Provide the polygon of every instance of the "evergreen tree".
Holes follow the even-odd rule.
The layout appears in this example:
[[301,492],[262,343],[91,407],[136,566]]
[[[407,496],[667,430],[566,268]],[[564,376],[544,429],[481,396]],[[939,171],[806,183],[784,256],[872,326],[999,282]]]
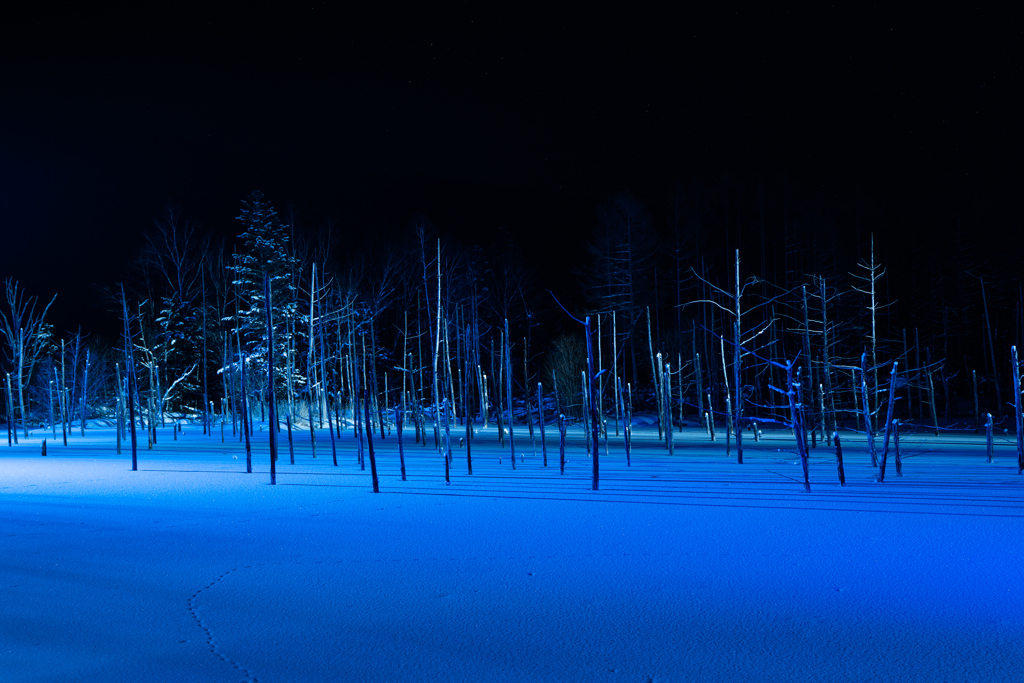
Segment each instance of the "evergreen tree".
[[[289,247],[290,236],[287,228],[280,220],[276,211],[260,191],[254,191],[242,203],[242,210],[237,219],[243,223],[243,230],[239,236],[242,246],[231,265],[227,266],[234,276],[233,283],[238,301],[237,325],[254,371],[251,376],[254,380],[267,377],[266,306],[263,284],[264,273],[269,277],[274,324],[284,324],[297,315],[297,291],[293,284],[298,264]],[[287,334],[275,337],[273,353],[277,390],[283,391],[287,368]]]

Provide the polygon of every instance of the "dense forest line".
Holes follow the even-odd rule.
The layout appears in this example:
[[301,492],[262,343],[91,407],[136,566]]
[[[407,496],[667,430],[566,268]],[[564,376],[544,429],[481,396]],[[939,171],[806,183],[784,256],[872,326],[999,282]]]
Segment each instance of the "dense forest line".
[[[814,198],[789,204],[758,186],[724,198],[713,185],[680,185],[655,215],[635,197],[619,195],[602,204],[587,243],[518,244],[509,231],[478,246],[438,236],[427,218],[416,219],[395,239],[362,239],[358,251],[334,227],[310,232],[281,217],[266,197],[255,191],[242,202],[236,240],[218,239],[172,209],[155,222],[129,278],[103,293],[124,328],[119,338],[104,340],[80,330],[60,336],[47,321],[48,302],[8,278],[1,324],[5,377],[3,413],[27,435],[28,426],[53,425],[53,435],[83,433],[91,419],[104,419],[145,429],[177,418],[201,422],[206,431],[219,419],[235,433],[277,405],[281,421],[296,427],[340,430],[364,393],[371,426],[383,436],[400,413],[415,426],[417,442],[439,441],[439,412],[451,421],[494,421],[512,439],[516,423],[532,432],[543,407],[546,422],[562,415],[617,434],[627,410],[650,411],[663,433],[690,421],[712,431],[716,421],[734,435],[736,426],[801,423],[812,446],[839,427],[873,431],[887,426],[886,415],[930,429],[980,428],[989,412],[997,425],[1010,415],[1016,378],[1010,350],[1024,335],[1020,282],[1011,263],[987,260],[957,220],[942,240],[905,240],[886,246],[872,232],[873,212]],[[545,291],[528,251],[549,248],[572,250],[574,292]],[[800,419],[783,398],[792,392]]]

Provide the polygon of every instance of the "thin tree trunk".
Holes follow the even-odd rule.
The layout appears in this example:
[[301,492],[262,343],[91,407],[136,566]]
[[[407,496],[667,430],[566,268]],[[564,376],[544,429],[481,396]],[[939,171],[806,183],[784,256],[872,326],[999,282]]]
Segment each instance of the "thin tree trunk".
[[599,490],[599,483],[598,418],[594,398],[594,360],[593,347],[589,315],[585,320],[585,326],[587,342],[588,366],[588,394],[591,416],[591,433],[593,460],[592,465],[592,490]]
[[939,436],[939,428],[933,378],[932,374],[930,348],[925,351],[927,351],[928,367],[927,371],[929,390],[929,401],[933,424],[934,432],[935,436]]
[[442,402],[444,422],[445,454],[446,466],[445,465],[446,480],[446,484],[450,484],[450,467],[452,460],[450,425],[451,421],[450,416],[450,409],[447,396]]
[[987,418],[985,426],[986,430],[986,448],[988,459],[988,463],[993,463],[994,450],[993,443],[993,418],[991,413],[986,413]]
[[559,441],[560,463],[560,474],[564,475],[565,467],[565,449],[566,427],[566,422],[564,414],[558,414],[558,425],[560,437]]
[[1002,410],[1001,389],[998,373],[991,326],[987,304],[987,299],[984,286],[984,279],[980,278],[983,303],[983,307],[989,350],[991,355],[992,371],[997,397],[997,415],[1001,415]]
[[[269,410],[268,416],[269,420],[268,436],[269,442],[271,485],[276,485],[277,435],[277,424],[274,365],[274,345],[272,308],[268,275],[264,273],[264,298],[266,309],[266,325],[268,352],[267,364],[268,372]],[[205,341],[204,343],[204,363],[205,361]],[[205,396],[205,376],[204,378],[204,398]],[[204,433],[206,433],[206,427],[204,423]]]
[[896,471],[898,476],[902,477],[902,463],[899,440],[900,430],[900,421],[898,418],[894,418],[893,423],[893,428],[894,450]]
[[620,379],[618,389],[620,402],[622,403],[623,429],[624,446],[626,458],[627,467],[631,466],[631,420],[630,422],[631,413],[630,409],[627,405],[627,391],[623,391],[622,383]]
[[90,350],[87,346],[86,353],[85,366],[83,372],[83,378],[81,404],[81,436],[85,436],[87,405],[87,399],[88,375],[90,356]]
[[248,418],[250,414],[247,391],[246,374],[247,357],[243,355],[241,358],[241,391],[244,428],[243,428],[245,443],[247,473],[252,473],[252,461],[250,435],[251,429]]
[[1016,441],[1018,460],[1018,474],[1020,475],[1024,469],[1024,413],[1022,413],[1021,400],[1020,371],[1016,346],[1011,347],[1013,391],[1014,390]]
[[808,453],[805,438],[805,431],[802,421],[802,411],[797,404],[797,393],[799,389],[797,383],[794,379],[793,362],[788,362],[786,366],[787,382],[787,395],[793,428],[798,452],[801,462],[804,478],[804,491],[810,493]]
[[861,366],[861,387],[864,425],[873,468],[878,466],[874,435],[869,402],[866,377],[867,367],[866,353],[862,353]]
[[403,392],[402,401],[402,405],[400,409],[396,404],[395,411],[395,415],[398,446],[400,458],[400,468],[402,482],[407,480],[404,455],[403,421],[405,410],[405,400]]
[[[652,371],[652,384],[654,388],[655,397],[658,420],[658,428],[659,440],[663,439],[663,431],[662,404],[661,389],[658,374],[656,368],[656,364],[655,355],[653,349],[653,340],[651,335],[650,312],[649,307],[647,309],[647,325],[649,349]],[[593,371],[591,369],[591,377]]]
[[884,435],[882,456],[879,467],[878,483],[884,482],[885,469],[889,448],[890,435],[893,419],[893,414],[895,402],[895,391],[897,367],[898,362],[894,362],[891,372],[889,395],[887,409],[886,426]]
[[548,467],[545,435],[545,419],[543,401],[543,393],[542,382],[537,382],[537,394],[538,416],[540,437],[543,459],[543,466]]
[[674,456],[674,436],[672,428],[671,411],[671,375],[670,364],[666,364],[664,375],[665,417],[666,421],[665,435],[667,448],[669,456]]
[[[612,324],[613,362],[613,387],[618,387],[618,368],[617,345],[617,334],[616,313],[614,309],[612,311]],[[620,402],[617,397],[615,403],[615,436],[619,437]]]
[[370,416],[370,392],[364,389],[364,401],[365,423],[368,452],[370,461],[371,469],[372,488],[374,493],[379,493],[379,485],[374,450],[372,442],[372,428]]
[[840,484],[840,486],[845,486],[845,476],[842,449],[840,438],[838,432],[832,432],[833,440],[836,450],[838,475]]
[[506,382],[505,389],[508,412],[508,430],[510,451],[512,462],[512,468],[516,469],[513,427],[513,405],[512,401],[511,358],[509,332],[507,319],[505,319],[504,342],[505,343],[504,352],[505,367],[503,368],[505,375]]
[[324,411],[327,415],[328,429],[331,439],[333,465],[337,467],[337,456],[335,435],[332,423],[330,410],[326,403],[327,396],[329,395],[326,383],[326,374],[324,330],[322,304],[318,304],[321,306],[320,310],[319,333],[321,382],[324,382],[321,392],[325,402],[324,407]]
[[137,471],[137,438],[135,420],[135,404],[132,397],[134,373],[134,369],[127,369],[128,376],[127,380],[128,390],[128,394],[127,398],[129,407],[129,418],[131,435],[132,457],[132,471]]

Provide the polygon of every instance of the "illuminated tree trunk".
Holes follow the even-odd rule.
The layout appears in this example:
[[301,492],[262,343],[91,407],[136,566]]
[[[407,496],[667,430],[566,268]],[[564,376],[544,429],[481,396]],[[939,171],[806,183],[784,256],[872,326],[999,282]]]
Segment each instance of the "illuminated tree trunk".
[[879,468],[878,483],[884,482],[885,471],[893,420],[893,414],[895,402],[895,391],[897,367],[898,362],[894,362],[891,372],[889,395],[887,409],[886,426],[884,435],[882,456]]
[[505,389],[508,412],[508,430],[510,451],[512,462],[512,468],[516,469],[513,427],[513,414],[511,368],[510,340],[509,337],[508,322],[505,318],[504,343],[504,354],[505,366],[503,369],[506,381]]
[[[396,404],[395,411],[395,415],[400,462],[401,477],[402,481],[406,481],[406,470],[404,457],[403,421],[405,410],[405,398],[403,392],[401,409]],[[469,464],[471,475],[471,460]]]
[[364,409],[366,424],[365,422],[368,451],[370,461],[372,485],[374,493],[379,493],[379,489],[378,478],[372,441],[372,426],[370,422],[370,393],[364,389]]
[[1024,469],[1024,414],[1022,414],[1021,399],[1020,372],[1016,346],[1012,346],[1011,351],[1013,388],[1014,392],[1016,443],[1018,459],[1018,474],[1020,475]]
[[[545,419],[543,403],[543,395],[542,382],[537,382],[537,395],[538,413],[540,437],[543,457],[543,466],[547,468],[547,456],[545,436]],[[616,408],[616,413],[618,412]]]
[[[268,357],[267,361],[268,373],[269,411],[268,438],[269,442],[271,485],[276,485],[277,435],[277,418],[274,363],[274,342],[272,312],[272,307],[268,275],[264,273],[264,299],[266,307],[266,326]],[[204,374],[204,397],[205,395],[205,372]],[[205,342],[204,344],[204,362],[205,360]],[[206,429],[204,423],[204,434]]]
[[591,416],[591,437],[593,458],[592,463],[592,490],[599,490],[599,461],[598,442],[599,428],[598,423],[599,417],[596,412],[596,407],[594,399],[594,360],[592,336],[589,316],[585,320],[585,329],[587,341],[588,367],[588,399]]
[[841,442],[838,432],[833,432],[833,441],[836,449],[837,465],[839,481],[841,486],[845,486],[845,475]]
[[85,436],[85,430],[87,407],[87,399],[88,375],[90,356],[90,350],[87,346],[86,351],[85,366],[83,372],[83,380],[81,402],[81,436]]
[[867,367],[866,352],[863,352],[861,360],[861,388],[864,426],[873,468],[878,466],[870,406],[871,405],[868,399],[867,378]]
[[[326,385],[326,375],[324,331],[324,316],[321,303],[319,323],[319,333],[320,355],[321,382],[324,382],[322,393],[325,401],[329,395],[328,388]],[[337,466],[337,457],[335,435],[331,419],[331,412],[325,403],[325,410],[327,418],[328,428],[331,438],[333,465]],[[271,386],[271,393],[273,393],[273,386]]]
[[248,402],[248,398],[246,382],[247,372],[246,373],[247,357],[243,354],[240,359],[241,361],[241,398],[244,424],[243,428],[245,443],[247,473],[252,473],[252,464],[249,419],[250,412]]

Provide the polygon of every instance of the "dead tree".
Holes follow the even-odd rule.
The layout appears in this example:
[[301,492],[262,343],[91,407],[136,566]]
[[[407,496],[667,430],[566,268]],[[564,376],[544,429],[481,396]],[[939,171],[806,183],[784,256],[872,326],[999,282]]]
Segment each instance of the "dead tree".
[[582,321],[568,313],[556,298],[556,302],[568,316],[585,327],[588,369],[586,387],[586,398],[590,413],[590,434],[592,457],[592,490],[599,490],[599,452],[598,448],[599,438],[599,421],[594,396],[594,358],[593,343],[589,316]]
[[853,287],[854,290],[869,297],[867,309],[870,315],[870,331],[871,365],[873,372],[872,394],[875,400],[870,403],[872,413],[878,410],[877,344],[878,340],[877,329],[877,319],[879,311],[890,304],[882,305],[878,303],[877,283],[885,275],[885,270],[875,259],[873,233],[871,239],[871,248],[869,260],[860,262],[858,266],[864,270],[865,274],[850,273],[854,278],[862,282],[864,288]]
[[24,438],[28,439],[28,418],[26,414],[24,399],[24,388],[30,381],[35,366],[45,353],[50,337],[50,328],[45,322],[45,317],[56,296],[38,313],[37,308],[37,297],[26,297],[24,292],[12,278],[8,278],[5,283],[7,311],[0,310],[0,331],[6,340],[7,354],[15,375],[19,414],[21,418]]
[[[375,456],[372,440],[372,431],[370,407],[370,392],[364,387],[364,402],[365,424],[368,451],[371,467],[372,488],[374,493],[379,493],[379,487]],[[447,479],[447,464],[446,466],[446,481]]]
[[845,486],[845,476],[843,458],[841,442],[840,437],[837,431],[832,432],[833,442],[836,449],[837,465],[840,486]]
[[[265,272],[264,277],[264,293],[266,308],[266,328],[268,355],[267,365],[268,369],[269,407],[268,418],[269,422],[268,431],[270,462],[271,485],[276,485],[277,435],[277,424],[275,378],[273,352],[274,344],[272,308],[269,281],[269,277]],[[207,412],[204,406],[204,416]],[[204,432],[206,427],[204,418]]]
[[882,457],[879,466],[879,470],[878,483],[884,482],[886,464],[889,448],[889,444],[893,419],[893,413],[895,401],[895,392],[898,362],[894,362],[891,371],[890,386],[887,409],[886,426],[884,436]]
[[1024,415],[1022,415],[1021,400],[1020,371],[1016,346],[1012,346],[1011,351],[1013,388],[1014,392],[1016,439],[1016,444],[1018,459],[1018,474],[1020,475],[1024,469]]
[[804,478],[803,484],[805,492],[810,492],[808,455],[803,422],[803,409],[800,403],[801,387],[797,378],[799,369],[795,367],[795,360],[783,364],[776,361],[766,361],[785,371],[786,381],[786,388],[782,389],[769,385],[769,389],[786,397],[790,416],[788,420],[778,420],[793,430],[798,454],[801,462]]
[[[710,283],[693,270],[694,276],[715,293],[728,305],[724,305],[713,299],[704,299],[688,303],[710,303],[732,318],[730,343],[732,351],[731,368],[736,395],[736,399],[732,400],[728,377],[729,373],[723,348],[723,370],[727,391],[727,430],[730,422],[734,427],[737,443],[737,462],[742,465],[743,459],[742,436],[742,426],[744,418],[744,403],[742,376],[742,358],[749,352],[746,347],[758,337],[770,329],[774,320],[769,320],[754,326],[745,332],[742,326],[743,318],[749,311],[743,309],[743,297],[748,287],[765,282],[755,276],[741,282],[740,273],[740,256],[738,248],[735,253],[734,288],[731,292]],[[757,307],[767,306],[778,298],[777,296],[760,303]],[[700,366],[698,361],[697,366],[699,392],[699,378]],[[709,412],[713,413],[709,395]],[[719,339],[725,342],[725,336],[721,335]]]
[[121,290],[123,310],[125,363],[126,367],[127,401],[129,408],[129,418],[131,437],[132,465],[132,471],[137,471],[137,438],[135,420],[135,405],[132,394],[134,386],[134,373],[135,369],[132,350],[133,344],[130,329],[130,322],[123,285]]

